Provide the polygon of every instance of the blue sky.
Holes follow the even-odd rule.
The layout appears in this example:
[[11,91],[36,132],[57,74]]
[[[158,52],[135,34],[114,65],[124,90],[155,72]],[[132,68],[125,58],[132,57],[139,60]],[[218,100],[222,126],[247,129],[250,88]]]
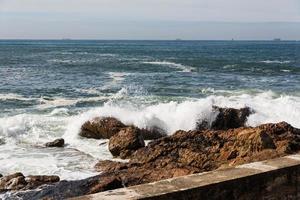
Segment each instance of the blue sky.
[[89,39],[172,39],[176,38],[189,39],[271,39],[277,37],[288,39],[300,39],[300,0],[189,0],[68,0],[0,0],[0,38],[5,39],[13,38],[20,39],[24,38],[33,39],[57,39],[66,38]]

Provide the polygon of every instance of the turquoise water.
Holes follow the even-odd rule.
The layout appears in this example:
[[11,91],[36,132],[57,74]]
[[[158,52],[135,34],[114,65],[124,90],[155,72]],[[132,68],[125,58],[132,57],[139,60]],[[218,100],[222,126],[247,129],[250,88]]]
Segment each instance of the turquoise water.
[[[248,119],[248,125],[256,125],[269,122],[287,121],[300,129],[300,42],[290,41],[275,42],[271,41],[75,41],[71,40],[51,41],[9,41],[1,40],[0,45],[0,136],[7,144],[0,146],[0,173],[19,171],[30,173],[58,174],[64,178],[80,178],[93,174],[92,165],[97,159],[111,158],[106,146],[99,146],[100,141],[83,139],[77,137],[81,124],[96,116],[114,116],[126,123],[141,127],[160,126],[169,134],[179,129],[189,130],[194,128],[197,120],[213,118],[211,110],[212,105],[236,107],[250,106],[257,112]],[[45,142],[58,137],[64,137],[68,145],[64,151],[46,150],[39,147]],[[86,160],[86,163],[75,163],[74,159]]]

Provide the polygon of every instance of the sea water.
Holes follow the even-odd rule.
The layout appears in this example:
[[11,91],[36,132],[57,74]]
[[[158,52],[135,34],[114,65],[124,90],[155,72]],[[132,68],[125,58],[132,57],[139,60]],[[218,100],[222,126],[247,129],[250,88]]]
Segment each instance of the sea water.
[[[1,40],[0,45],[0,138],[2,142],[0,146],[0,174],[6,174],[22,171],[25,175],[36,174],[57,174],[63,179],[80,179],[94,175],[93,165],[100,159],[113,159],[107,148],[107,140],[97,140],[78,137],[81,125],[86,121],[98,116],[111,116],[119,119],[126,124],[132,124],[141,128],[158,126],[170,134],[179,129],[190,130],[195,128],[197,121],[204,119],[213,119],[212,105],[239,108],[248,106],[256,111],[248,118],[247,125],[254,126],[264,123],[285,121],[300,129],[300,42],[290,41],[122,41],[75,41],[71,40],[51,41],[43,41]],[[43,144],[62,136],[66,141],[65,149],[44,148]]]

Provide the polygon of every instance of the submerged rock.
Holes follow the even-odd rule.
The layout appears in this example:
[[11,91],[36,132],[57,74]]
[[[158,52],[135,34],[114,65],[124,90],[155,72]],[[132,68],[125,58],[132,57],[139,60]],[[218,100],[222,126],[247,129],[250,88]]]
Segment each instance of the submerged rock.
[[[145,147],[140,148],[131,155],[129,162],[100,161],[96,166],[97,170],[102,172],[101,175],[82,180],[74,181],[62,181],[53,185],[43,187],[38,191],[31,191],[23,193],[19,192],[14,195],[23,199],[35,199],[50,198],[61,199],[84,195],[122,187],[130,186],[157,181],[164,179],[185,175],[213,170],[220,168],[269,159],[282,156],[300,151],[300,130],[293,127],[285,122],[274,124],[267,124],[256,127],[244,127],[226,130],[183,131],[177,131],[174,135],[165,137],[152,141]],[[125,129],[122,134],[130,134],[135,131],[129,131]]]
[[101,139],[108,139],[119,132],[121,129],[126,127],[124,124],[115,118],[111,117],[107,117],[101,118],[97,117],[92,120],[88,121],[83,124],[81,128],[81,132],[79,134],[80,136],[88,138]]
[[46,143],[45,146],[48,147],[64,147],[65,142],[64,139],[60,138],[58,139],[57,139],[51,142]]
[[213,112],[217,114],[215,119],[211,124],[206,120],[197,123],[196,131],[197,130],[204,130],[208,129],[217,130],[227,130],[233,128],[235,128],[244,127],[248,117],[253,112],[249,107],[245,107],[240,109],[228,108],[222,108],[215,106],[213,108]]
[[128,127],[121,130],[115,135],[110,138],[109,143],[109,150],[112,154],[112,155],[116,157],[119,156],[122,158],[126,158],[132,154],[132,152],[136,151],[136,150],[145,146],[144,140],[140,132],[140,130],[134,127]]

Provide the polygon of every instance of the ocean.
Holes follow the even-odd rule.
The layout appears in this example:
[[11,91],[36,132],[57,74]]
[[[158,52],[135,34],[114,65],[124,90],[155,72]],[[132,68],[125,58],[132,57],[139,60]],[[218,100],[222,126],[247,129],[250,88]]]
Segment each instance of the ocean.
[[[59,40],[55,41],[21,40],[0,40],[0,174],[6,174],[22,171],[25,175],[34,174],[57,174],[63,179],[72,180],[84,178],[97,174],[92,168],[98,159],[112,159],[104,140],[85,139],[78,136],[81,125],[86,121],[97,116],[111,116],[116,117],[126,124],[133,124],[141,128],[158,126],[170,134],[179,129],[186,130],[194,129],[198,120],[212,118],[212,105],[238,108],[249,106],[256,112],[248,118],[247,125],[254,126],[264,123],[285,121],[300,129],[300,42],[294,41],[95,41]],[[63,149],[43,148],[44,143],[61,137],[65,138],[67,146]]]

